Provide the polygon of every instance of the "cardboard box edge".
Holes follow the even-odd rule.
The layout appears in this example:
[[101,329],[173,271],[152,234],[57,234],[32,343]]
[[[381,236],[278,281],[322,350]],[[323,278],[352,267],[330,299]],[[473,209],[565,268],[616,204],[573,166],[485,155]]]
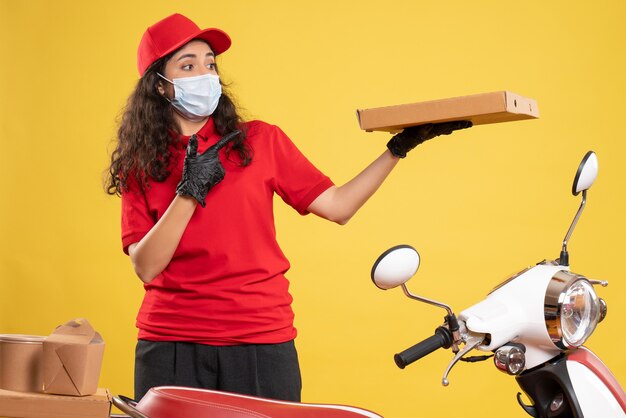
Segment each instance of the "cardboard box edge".
[[[110,416],[112,405],[112,396],[108,388],[98,388],[95,395],[81,396],[53,395],[48,394],[28,392],[17,392],[0,389],[0,408],[0,416],[3,417],[17,416],[22,417],[45,417],[58,418],[64,416],[62,412],[56,412],[50,413],[47,408],[51,408],[51,404],[64,403],[64,405],[79,404],[73,406],[76,408],[83,407],[90,407],[98,409],[85,416],[90,417],[104,418]],[[44,405],[37,406],[37,402]],[[71,411],[77,416],[76,411]],[[85,411],[80,410],[81,414]],[[57,407],[62,405],[53,405]]]
[[[377,123],[374,121],[370,123],[363,122],[368,113],[375,113],[382,114],[381,118],[389,117],[385,113],[393,112],[395,110],[405,108],[429,107],[444,103],[448,101],[456,101],[460,99],[465,99],[469,101],[468,106],[484,98],[491,96],[493,100],[500,99],[501,101],[498,106],[487,111],[479,112],[471,116],[457,115],[420,121],[415,124],[428,123],[437,123],[458,120],[469,119],[476,125],[520,120],[538,118],[538,107],[535,100],[507,90],[498,90],[498,91],[446,98],[419,102],[363,109],[357,109],[357,116],[360,128],[368,132],[376,131],[391,132],[396,132],[400,131],[407,126],[412,126],[409,122],[398,119],[392,123]],[[531,104],[534,112],[514,111],[509,111],[509,106],[507,101],[513,96]],[[519,116],[507,118],[507,114],[514,114]],[[489,120],[489,115],[493,115],[493,120]]]

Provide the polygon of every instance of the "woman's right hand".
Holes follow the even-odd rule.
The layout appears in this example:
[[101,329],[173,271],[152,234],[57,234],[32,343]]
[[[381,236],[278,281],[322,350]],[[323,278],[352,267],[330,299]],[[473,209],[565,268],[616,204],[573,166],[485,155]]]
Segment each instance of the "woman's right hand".
[[177,187],[176,191],[178,195],[192,197],[201,204],[205,208],[205,199],[210,189],[219,183],[225,177],[225,172],[223,167],[219,158],[219,151],[241,131],[236,130],[223,137],[215,144],[201,154],[197,153],[198,143],[197,137],[194,133],[189,140],[185,157],[182,178]]

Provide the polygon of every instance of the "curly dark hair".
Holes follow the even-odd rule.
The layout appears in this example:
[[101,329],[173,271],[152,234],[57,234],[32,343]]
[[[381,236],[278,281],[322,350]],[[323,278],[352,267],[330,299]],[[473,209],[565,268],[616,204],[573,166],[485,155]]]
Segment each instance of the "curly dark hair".
[[[149,180],[163,182],[170,174],[169,169],[173,156],[169,145],[180,143],[180,128],[174,118],[173,109],[169,102],[158,92],[157,87],[160,78],[157,73],[163,74],[166,62],[177,52],[176,51],[154,62],[139,80],[125,107],[117,134],[117,145],[111,156],[111,162],[106,172],[105,191],[111,195],[119,195],[128,188],[128,182],[131,177],[135,178],[142,189],[149,187]],[[237,135],[228,148],[226,153],[237,152],[242,166],[248,166],[252,160],[253,153],[246,141],[245,126],[232,99],[227,92],[223,91],[216,109],[212,116],[217,133],[222,136],[239,129],[242,133]]]

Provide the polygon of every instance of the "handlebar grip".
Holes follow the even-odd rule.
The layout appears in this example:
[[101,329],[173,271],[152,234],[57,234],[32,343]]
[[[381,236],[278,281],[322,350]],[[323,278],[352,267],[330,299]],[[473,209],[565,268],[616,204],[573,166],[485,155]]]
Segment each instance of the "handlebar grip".
[[399,368],[403,369],[408,365],[433,352],[440,348],[449,348],[452,344],[453,340],[451,332],[447,328],[439,326],[435,331],[434,335],[416,344],[400,353],[394,355],[394,361]]

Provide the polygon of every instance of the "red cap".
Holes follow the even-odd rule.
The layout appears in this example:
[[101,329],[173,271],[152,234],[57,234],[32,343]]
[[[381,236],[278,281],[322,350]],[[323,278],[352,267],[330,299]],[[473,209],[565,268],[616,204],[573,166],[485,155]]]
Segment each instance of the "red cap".
[[230,37],[220,29],[210,28],[202,30],[192,21],[186,17],[180,14],[173,14],[158,22],[148,28],[143,35],[138,48],[137,55],[137,64],[140,75],[143,76],[147,68],[156,61],[183,46],[193,39],[201,39],[207,41],[216,55],[223,53],[230,47],[231,43]]

